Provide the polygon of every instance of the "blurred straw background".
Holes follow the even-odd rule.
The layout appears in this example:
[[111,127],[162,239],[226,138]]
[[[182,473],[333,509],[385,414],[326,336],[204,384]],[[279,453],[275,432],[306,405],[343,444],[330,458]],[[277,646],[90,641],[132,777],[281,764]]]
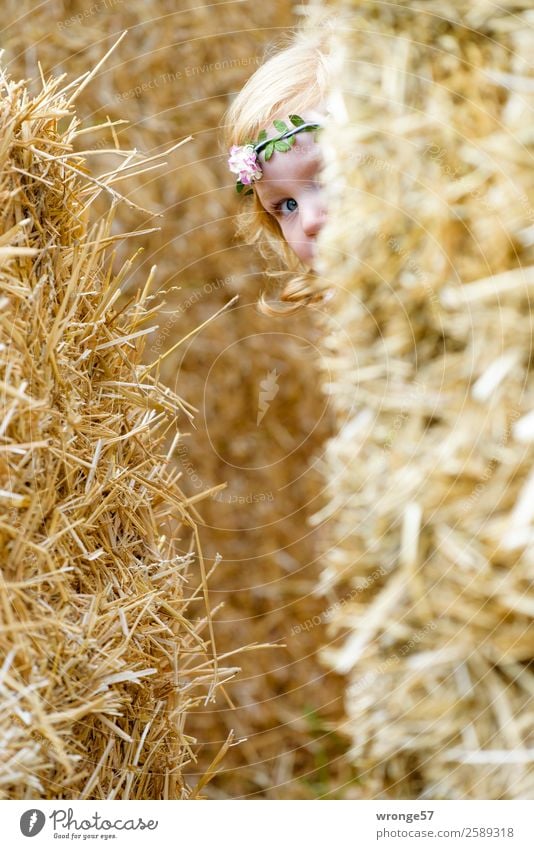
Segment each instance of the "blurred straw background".
[[[255,304],[261,290],[271,286],[256,255],[233,239],[237,201],[220,142],[222,116],[232,97],[263,59],[265,49],[300,21],[299,7],[285,0],[268,3],[218,2],[205,7],[187,0],[179,5],[163,0],[99,3],[6,1],[3,6],[2,40],[4,64],[13,79],[27,78],[30,91],[40,90],[39,62],[46,77],[66,73],[69,81],[94,68],[125,29],[127,33],[75,103],[83,126],[113,124],[75,139],[75,150],[97,150],[86,154],[91,175],[105,174],[119,165],[112,148],[136,149],[149,158],[192,136],[190,140],[165,156],[166,168],[132,172],[117,188],[146,213],[122,203],[116,207],[111,234],[132,233],[132,238],[115,242],[114,268],[118,270],[136,247],[143,247],[123,276],[121,304],[141,290],[153,265],[157,266],[151,290],[165,304],[152,318],[160,330],[146,338],[143,359],[149,364],[184,339],[152,374],[186,403],[191,417],[177,416],[180,435],[171,456],[183,496],[202,499],[194,504],[196,523],[207,569],[219,562],[209,581],[216,644],[222,667],[235,666],[242,670],[213,704],[188,705],[186,734],[199,741],[184,774],[190,788],[203,778],[233,729],[236,737],[202,794],[218,798],[306,798],[360,794],[357,771],[342,758],[348,744],[342,733],[343,677],[319,664],[318,651],[326,642],[326,609],[336,592],[325,598],[316,596],[324,539],[321,527],[310,528],[307,519],[324,505],[319,460],[325,439],[332,433],[333,421],[329,400],[322,395],[316,365],[319,330],[314,313],[286,321],[259,316]],[[201,584],[197,557],[192,559],[188,593]],[[175,542],[182,557],[190,551],[190,538],[183,534]],[[271,647],[222,656],[255,643]],[[94,198],[93,209],[104,215],[104,198]],[[227,486],[209,497],[202,495],[226,481]],[[146,796],[164,791],[147,785]]]
[[331,668],[349,677],[345,705],[352,738],[351,754],[367,794],[390,798],[533,798],[534,558],[532,323],[531,303],[534,262],[533,76],[534,34],[533,2],[506,4],[468,1],[386,4],[372,0],[336,0],[327,6],[345,18],[331,47],[338,58],[336,122],[325,131],[326,177],[332,211],[321,235],[324,276],[338,289],[324,355],[330,398],[337,411],[337,435],[328,445],[330,508],[330,547],[320,583],[325,593],[342,582],[351,586],[331,623],[331,636],[342,635],[342,645],[323,653]]

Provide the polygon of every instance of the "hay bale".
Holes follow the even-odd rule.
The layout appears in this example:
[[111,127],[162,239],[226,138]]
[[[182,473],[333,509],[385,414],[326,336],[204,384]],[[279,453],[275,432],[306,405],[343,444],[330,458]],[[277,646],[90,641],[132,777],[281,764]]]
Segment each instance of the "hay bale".
[[[73,141],[80,131],[73,104],[92,76],[68,84],[63,77],[48,79],[35,96],[2,72],[0,76],[0,257],[1,315],[0,368],[2,391],[0,465],[1,637],[2,641],[0,791],[3,798],[179,798],[197,794],[210,775],[204,775],[192,791],[183,780],[184,765],[196,756],[196,741],[188,734],[187,713],[206,700],[233,671],[217,664],[205,581],[186,587],[193,561],[202,557],[194,507],[181,491],[162,445],[167,432],[191,418],[187,403],[156,380],[141,359],[144,338],[153,331],[152,274],[141,292],[119,310],[120,288],[131,262],[113,274],[110,250],[123,235],[111,233],[115,206],[120,200],[116,184],[125,165],[142,170],[146,160],[131,151],[118,151],[119,163],[108,175],[92,176],[83,157],[73,153]],[[114,198],[106,216],[93,221],[93,204],[99,193]]]
[[323,275],[338,288],[325,345],[329,392],[338,414],[338,434],[328,445],[332,548],[321,580],[324,591],[349,583],[331,632],[343,636],[343,646],[323,654],[330,667],[348,676],[346,706],[354,758],[367,796],[411,798],[523,798],[534,794],[532,710],[534,640],[532,464],[533,458],[532,314],[534,187],[530,118],[534,97],[530,63],[534,45],[530,4],[515,4],[513,12],[484,2],[411,2],[387,6],[373,0],[337,0],[328,5],[344,17],[331,48],[339,60],[336,125],[325,131],[326,175],[332,212],[321,238]]

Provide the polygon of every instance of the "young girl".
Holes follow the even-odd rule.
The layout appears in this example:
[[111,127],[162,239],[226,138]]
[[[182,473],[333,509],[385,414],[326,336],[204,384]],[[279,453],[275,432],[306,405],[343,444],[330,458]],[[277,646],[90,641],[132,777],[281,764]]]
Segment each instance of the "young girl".
[[262,294],[259,307],[267,315],[277,315],[293,312],[311,303],[321,303],[325,298],[325,291],[313,276],[317,238],[326,218],[325,195],[320,182],[322,158],[317,136],[328,119],[327,105],[330,63],[322,48],[326,37],[324,29],[318,38],[302,33],[293,38],[292,44],[266,61],[249,79],[232,104],[225,117],[225,144],[230,153],[228,164],[235,177],[237,190],[243,195],[243,210],[238,219],[238,233],[250,244],[257,244],[262,255],[269,260],[276,254],[294,275],[283,291],[276,307],[268,304]]

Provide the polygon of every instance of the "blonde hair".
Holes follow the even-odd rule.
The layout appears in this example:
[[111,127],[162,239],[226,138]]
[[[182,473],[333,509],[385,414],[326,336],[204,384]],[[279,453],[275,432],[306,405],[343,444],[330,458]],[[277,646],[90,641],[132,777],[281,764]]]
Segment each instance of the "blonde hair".
[[[332,24],[315,28],[314,33],[302,31],[288,37],[274,48],[279,51],[269,56],[273,49],[268,52],[266,61],[248,80],[227,111],[225,117],[224,143],[226,152],[233,145],[240,145],[258,137],[259,132],[270,125],[273,119],[281,114],[301,113],[324,104],[329,92],[330,75],[329,58],[325,51]],[[268,302],[262,293],[258,304],[259,311],[270,316],[291,314],[312,303],[318,304],[323,301],[325,292],[289,247],[275,218],[262,207],[256,192],[243,200],[244,210],[238,214],[237,234],[248,244],[257,246],[261,255],[268,260],[281,259],[291,278],[283,289],[278,302]],[[270,276],[279,277],[283,271],[266,272]]]

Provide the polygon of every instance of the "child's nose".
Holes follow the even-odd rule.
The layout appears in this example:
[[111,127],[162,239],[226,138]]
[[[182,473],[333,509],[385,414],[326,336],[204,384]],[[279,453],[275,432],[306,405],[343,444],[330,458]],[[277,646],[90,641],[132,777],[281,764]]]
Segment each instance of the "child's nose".
[[318,235],[324,224],[326,219],[326,207],[319,193],[312,198],[307,199],[302,206],[301,213],[301,224],[303,232],[307,237],[311,238]]

